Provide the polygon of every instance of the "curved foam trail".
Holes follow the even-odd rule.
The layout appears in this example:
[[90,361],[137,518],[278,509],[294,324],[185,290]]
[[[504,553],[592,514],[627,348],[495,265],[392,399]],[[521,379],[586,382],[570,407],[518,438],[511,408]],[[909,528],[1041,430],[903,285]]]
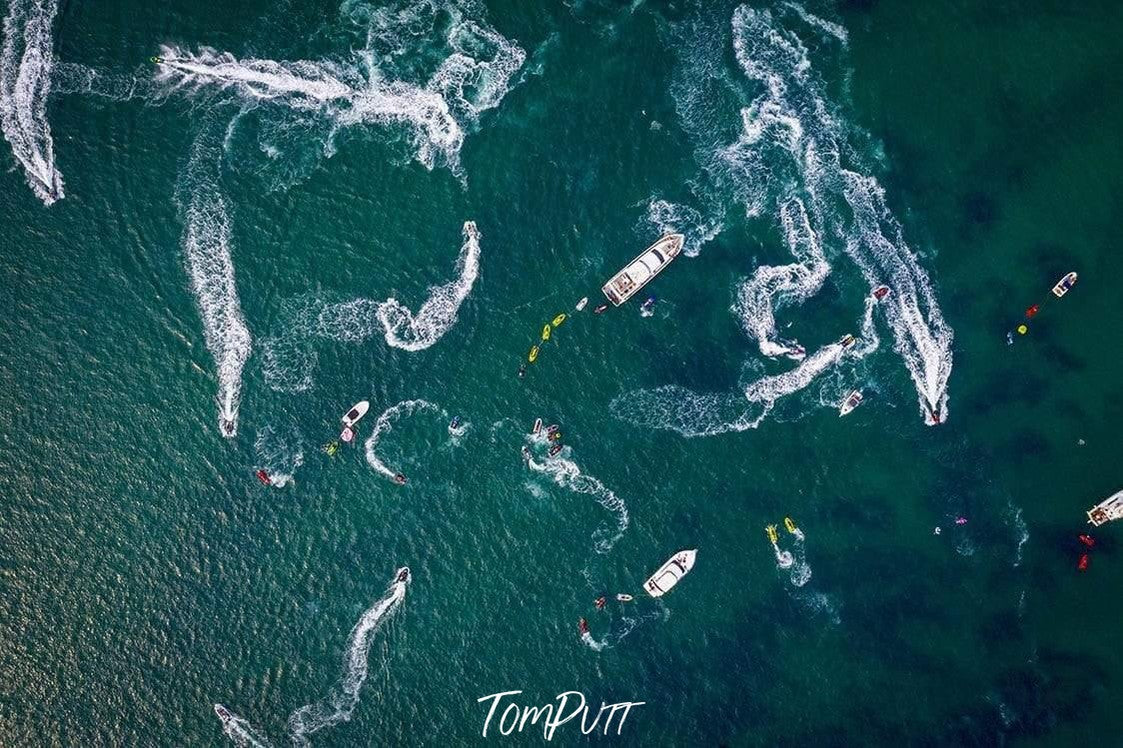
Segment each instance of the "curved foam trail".
[[409,580],[397,581],[395,577],[383,596],[364,612],[351,631],[343,663],[343,677],[322,700],[300,707],[290,715],[288,722],[294,744],[298,746],[311,745],[308,736],[322,729],[349,720],[359,700],[359,694],[368,674],[368,656],[373,637],[385,621],[392,617],[404,599]]
[[366,458],[371,467],[392,480],[398,472],[386,466],[376,454],[376,450],[382,437],[393,429],[393,425],[399,420],[413,415],[418,412],[429,412],[441,414],[445,412],[438,406],[422,399],[414,399],[401,402],[389,408],[380,415],[376,422],[372,433],[365,443]]
[[761,266],[740,286],[733,310],[740,318],[745,331],[757,341],[762,354],[769,357],[786,356],[799,360],[805,355],[801,346],[795,341],[780,340],[777,335],[774,308],[777,301],[786,304],[801,303],[818,293],[831,269],[822,250],[819,238],[813,230],[803,202],[795,197],[780,205],[779,213],[786,244],[798,262],[782,266]]
[[55,165],[53,142],[46,112],[46,104],[51,91],[52,68],[54,63],[52,27],[57,10],[57,0],[10,0],[8,13],[3,22],[4,40],[0,55],[0,129],[12,148],[13,155],[23,168],[29,185],[36,195],[47,206],[64,197],[62,176]]
[[236,435],[243,370],[252,349],[251,337],[242,315],[231,254],[231,226],[225,200],[219,188],[219,172],[221,152],[205,127],[193,145],[188,165],[177,188],[177,199],[184,221],[183,245],[191,287],[199,307],[204,329],[205,342],[216,362],[218,378],[219,428],[224,437]]
[[803,389],[809,385],[816,377],[839,361],[845,351],[839,342],[824,346],[801,362],[795,369],[779,374],[762,377],[745,387],[745,397],[751,402],[764,403],[769,410],[778,399]]
[[[824,83],[816,75],[806,46],[795,32],[778,23],[771,12],[743,6],[735,10],[732,21],[735,58],[747,77],[761,84],[764,90],[742,113],[743,132],[737,142],[723,151],[723,160],[744,176],[765,165],[764,153],[789,152],[790,163],[759,172],[770,175],[758,184],[738,185],[751,213],[762,211],[768,205],[765,190],[769,181],[784,194],[800,190],[808,215],[807,226],[821,225],[820,233],[842,237],[846,253],[856,264],[871,288],[885,283],[893,290],[884,307],[895,341],[894,348],[901,356],[915,384],[922,413],[928,423],[942,421],[946,414],[947,384],[952,366],[952,330],[945,324],[928,278],[904,240],[901,227],[888,208],[878,181],[843,166],[840,153],[851,153],[843,120],[826,96]],[[845,29],[811,14],[793,2],[784,6],[815,33],[828,35],[846,47]],[[840,215],[833,205],[844,201],[851,215]],[[767,323],[753,328],[767,333]]]
[[[229,91],[250,102],[272,101],[295,109],[323,113],[339,128],[363,124],[404,124],[411,129],[416,158],[430,170],[441,160],[456,172],[467,125],[474,123],[483,111],[496,107],[511,88],[513,76],[525,63],[526,52],[499,34],[469,19],[453,22],[446,37],[450,52],[425,85],[386,80],[377,67],[380,57],[369,49],[359,51],[351,65],[329,61],[279,61],[238,57],[203,47],[195,53],[172,46],[161,47],[162,64],[158,67],[157,79],[173,90],[196,90],[209,87]],[[490,59],[477,51],[484,49],[492,51]]]
[[473,221],[466,221],[463,228],[464,241],[457,262],[458,277],[450,283],[430,288],[428,297],[415,316],[398,301],[391,297],[377,307],[377,316],[384,328],[386,342],[393,347],[413,352],[423,350],[433,345],[455,324],[460,306],[470,293],[479,273],[480,234]]
[[231,717],[223,722],[223,731],[235,745],[241,748],[272,748],[273,744],[259,731],[246,720],[230,711]]
[[594,549],[601,554],[608,553],[630,525],[626,503],[596,478],[582,473],[577,464],[559,455],[547,458],[541,462],[531,459],[527,464],[531,469],[549,476],[557,485],[572,491],[592,496],[599,504],[615,516],[615,526],[606,523],[593,532]]

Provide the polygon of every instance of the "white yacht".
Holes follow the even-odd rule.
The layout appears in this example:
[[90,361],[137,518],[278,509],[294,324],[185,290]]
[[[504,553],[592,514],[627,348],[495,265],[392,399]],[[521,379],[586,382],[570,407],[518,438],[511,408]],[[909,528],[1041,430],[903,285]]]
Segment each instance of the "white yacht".
[[676,585],[693,567],[697,553],[696,549],[679,551],[645,582],[644,589],[653,597],[660,597]]
[[602,291],[613,305],[618,306],[624,303],[641,289],[669,264],[682,250],[684,239],[683,234],[668,234],[659,239],[620,271],[602,287]]
[[1110,521],[1115,520],[1123,519],[1123,490],[1121,490],[1087,511],[1090,524],[1098,527]]

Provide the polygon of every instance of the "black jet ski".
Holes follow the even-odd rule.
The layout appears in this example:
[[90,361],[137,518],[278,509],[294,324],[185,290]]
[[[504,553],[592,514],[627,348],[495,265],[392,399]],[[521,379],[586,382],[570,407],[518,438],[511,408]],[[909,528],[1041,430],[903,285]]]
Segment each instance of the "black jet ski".
[[398,485],[404,485],[408,482],[404,474],[398,473],[393,476],[393,481]]
[[410,581],[411,574],[409,566],[399,568],[395,582],[406,582]]

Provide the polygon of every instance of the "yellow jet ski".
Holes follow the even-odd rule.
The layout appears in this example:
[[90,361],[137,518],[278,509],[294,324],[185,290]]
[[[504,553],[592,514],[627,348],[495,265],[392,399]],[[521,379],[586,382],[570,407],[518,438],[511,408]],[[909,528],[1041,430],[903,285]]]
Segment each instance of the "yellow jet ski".
[[151,56],[149,59],[150,62],[154,64],[160,64],[164,62],[164,61],[161,57],[155,56]]
[[539,348],[536,344],[530,350],[528,356],[528,361],[532,363],[537,359]]
[[793,520],[789,517],[785,517],[784,522],[786,528],[788,532],[793,534],[798,530]]
[[560,326],[566,319],[567,315],[562,313],[555,317],[552,321],[552,326],[556,327]]
[[543,328],[541,336],[542,341],[549,341],[551,333],[551,328],[550,324],[546,324]]
[[777,529],[775,525],[768,525],[765,529],[770,542],[775,545],[778,541]]

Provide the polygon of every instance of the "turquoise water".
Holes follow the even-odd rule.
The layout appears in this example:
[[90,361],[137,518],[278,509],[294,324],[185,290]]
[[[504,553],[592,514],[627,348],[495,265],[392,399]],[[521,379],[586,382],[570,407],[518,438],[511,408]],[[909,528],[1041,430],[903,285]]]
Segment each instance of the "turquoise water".
[[[1116,530],[1104,527],[1085,575],[1075,568],[1084,509],[1120,487],[1114,461],[1121,401],[1113,351],[1119,350],[1118,239],[1120,8],[1110,3],[845,3],[832,5],[423,3],[63,4],[9,0],[4,44],[39,19],[55,64],[24,67],[52,85],[42,113],[3,120],[13,156],[4,173],[0,366],[1,740],[5,745],[222,744],[216,701],[246,720],[227,728],[234,741],[292,742],[290,715],[309,704],[318,745],[481,744],[487,694],[518,689],[526,706],[578,689],[594,702],[642,701],[618,735],[588,739],[570,722],[553,741],[610,740],[630,745],[1071,744],[1120,733]],[[649,289],[659,300],[649,319],[632,303],[595,317],[601,283],[667,228],[686,233],[686,252]],[[699,548],[695,570],[658,603],[640,590],[646,577],[682,548]],[[358,399],[372,402],[357,443],[330,459],[319,448],[338,434],[338,417]],[[526,434],[537,416],[560,425],[566,450],[554,461]],[[522,380],[515,373],[547,320],[569,313]],[[14,102],[24,43],[3,54],[3,95]],[[1032,302],[1042,304],[1028,335],[1008,347],[1005,336]],[[771,523],[797,564],[782,570],[763,530]],[[802,363],[760,350],[797,339],[808,351]],[[1081,280],[1061,302],[1047,291],[1069,269]],[[421,323],[383,323],[392,296]],[[34,165],[48,124],[56,172]],[[866,402],[842,420],[836,404],[860,386]],[[638,599],[597,612],[592,599],[619,591]],[[542,732],[500,737],[492,726],[487,742],[538,743]],[[876,281],[894,287],[886,304],[865,302]],[[219,423],[234,411],[237,434],[223,439]],[[788,515],[802,528],[803,545],[781,527]],[[409,585],[390,586],[401,565],[413,570]],[[846,353],[834,343],[847,332],[861,339]],[[395,486],[377,465],[410,478]],[[262,486],[259,468],[286,485]]]

